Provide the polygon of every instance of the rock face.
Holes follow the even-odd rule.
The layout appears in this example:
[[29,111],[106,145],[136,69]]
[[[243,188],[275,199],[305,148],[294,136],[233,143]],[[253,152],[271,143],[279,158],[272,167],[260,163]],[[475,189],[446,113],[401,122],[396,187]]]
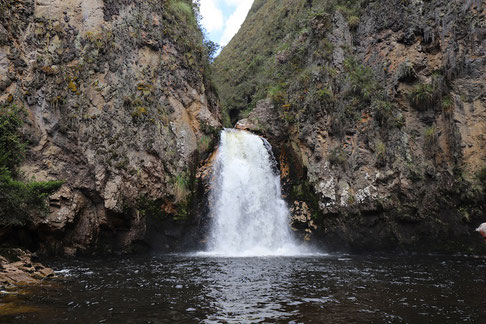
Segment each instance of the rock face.
[[[45,218],[34,219],[30,228],[22,231],[25,237],[30,237],[29,245],[43,253],[66,254],[70,255],[100,249],[108,251],[129,249],[134,242],[144,241],[156,224],[164,235],[163,221],[176,222],[174,218],[183,218],[189,214],[195,171],[200,159],[206,157],[220,127],[220,113],[216,97],[208,78],[208,61],[190,1],[33,0],[7,1],[0,2],[0,101],[24,106],[27,112],[24,133],[29,142],[27,157],[22,169],[27,179],[34,177],[38,181],[58,179],[66,182],[50,200],[50,214]],[[21,241],[26,241],[13,231],[3,237],[14,236]],[[171,239],[161,239],[165,247]]]
[[279,158],[285,192],[293,213],[295,227],[303,231],[304,235],[331,249],[485,252],[485,246],[474,230],[486,217],[484,177],[478,176],[486,165],[486,24],[486,8],[481,1],[358,1],[352,2],[283,0],[256,1],[240,31],[215,62],[216,81],[232,122],[244,117],[236,126],[262,134],[269,139]]
[[20,249],[0,249],[0,286],[3,288],[21,284],[29,284],[38,283],[46,278],[54,276],[54,272],[51,268],[46,267],[39,263],[33,261],[33,255],[29,252],[24,251]]

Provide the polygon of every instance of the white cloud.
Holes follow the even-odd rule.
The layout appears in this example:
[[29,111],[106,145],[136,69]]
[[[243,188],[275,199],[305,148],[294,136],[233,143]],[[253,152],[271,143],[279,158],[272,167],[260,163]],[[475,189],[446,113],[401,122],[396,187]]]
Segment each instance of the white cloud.
[[229,5],[237,5],[236,9],[230,17],[226,20],[223,33],[220,42],[219,42],[221,46],[225,46],[232,38],[238,31],[245,19],[248,13],[252,6],[253,0],[223,0]]
[[219,9],[217,5],[216,0],[200,0],[200,11],[202,18],[202,24],[205,29],[209,32],[217,31],[222,29],[223,25],[223,12]]
[[[245,2],[245,0],[224,0],[222,1],[228,5],[233,6],[238,6],[236,5],[243,3],[241,2]],[[253,1],[254,0],[250,1],[253,2]]]

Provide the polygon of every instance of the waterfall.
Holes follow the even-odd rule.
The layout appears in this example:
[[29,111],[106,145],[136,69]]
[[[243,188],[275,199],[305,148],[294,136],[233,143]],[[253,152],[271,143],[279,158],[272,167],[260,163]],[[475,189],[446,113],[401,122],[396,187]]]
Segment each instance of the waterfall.
[[209,244],[209,252],[217,255],[232,256],[292,255],[300,254],[299,249],[294,242],[289,226],[289,211],[281,196],[280,178],[276,163],[271,151],[271,146],[265,139],[245,131],[230,129],[226,129],[222,131],[219,149],[215,165],[215,173],[210,205],[212,223]]

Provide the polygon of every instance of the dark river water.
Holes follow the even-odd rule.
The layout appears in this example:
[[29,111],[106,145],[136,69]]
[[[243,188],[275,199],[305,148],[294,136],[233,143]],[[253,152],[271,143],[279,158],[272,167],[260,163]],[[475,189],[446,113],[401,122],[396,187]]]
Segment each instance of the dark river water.
[[134,258],[108,258],[67,261],[48,264],[56,269],[59,277],[41,286],[26,288],[17,293],[0,295],[1,302],[9,311],[3,313],[1,323],[244,323],[266,322],[299,323],[452,323],[463,322],[486,323],[486,259],[482,257],[398,256],[366,256],[336,255],[300,257],[223,258],[183,255],[165,255]]

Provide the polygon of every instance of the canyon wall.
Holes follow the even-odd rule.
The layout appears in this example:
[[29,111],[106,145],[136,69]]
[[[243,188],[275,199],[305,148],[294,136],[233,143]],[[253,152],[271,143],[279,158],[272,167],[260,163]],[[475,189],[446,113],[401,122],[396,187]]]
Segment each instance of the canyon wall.
[[49,212],[32,218],[27,227],[2,229],[2,241],[14,242],[42,253],[71,255],[96,251],[131,251],[138,245],[155,244],[167,249],[180,235],[178,228],[191,226],[190,211],[193,199],[195,173],[199,161],[207,156],[221,127],[218,100],[209,78],[209,58],[191,1],[33,0],[1,0],[0,5],[0,104],[20,106],[25,113],[23,137],[27,143],[26,158],[21,166],[22,176],[27,181],[63,180],[64,184],[49,200]]
[[391,250],[461,252],[484,252],[486,247],[473,229],[486,220],[485,192],[486,183],[486,6],[480,1],[420,1],[416,0],[368,1],[257,0],[238,34],[224,49],[214,64],[216,82],[223,103],[225,123],[261,134],[270,140],[279,160],[286,197],[291,208],[294,228],[305,238],[325,248],[343,250]]

